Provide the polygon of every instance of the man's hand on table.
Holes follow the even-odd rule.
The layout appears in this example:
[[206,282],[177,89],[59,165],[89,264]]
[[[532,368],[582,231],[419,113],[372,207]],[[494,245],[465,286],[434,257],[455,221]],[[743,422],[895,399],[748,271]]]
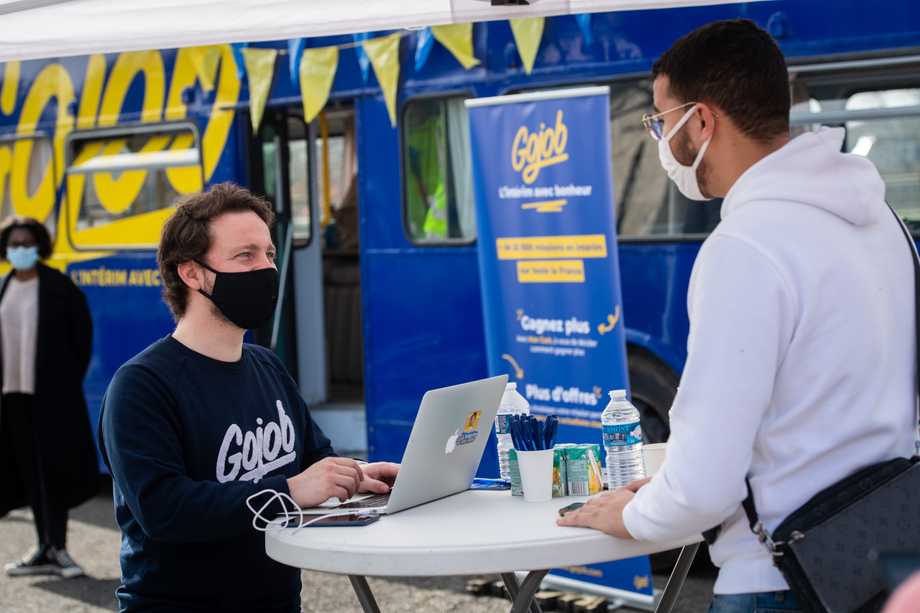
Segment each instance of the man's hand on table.
[[360,484],[359,492],[364,492],[378,494],[388,494],[396,478],[400,465],[388,462],[377,462],[361,465],[364,477]]
[[639,489],[649,482],[650,478],[634,481],[621,488],[600,494],[591,498],[579,509],[566,513],[564,517],[557,519],[557,525],[561,526],[582,527],[595,529],[618,538],[627,539],[633,538],[627,530],[623,521],[623,510]]

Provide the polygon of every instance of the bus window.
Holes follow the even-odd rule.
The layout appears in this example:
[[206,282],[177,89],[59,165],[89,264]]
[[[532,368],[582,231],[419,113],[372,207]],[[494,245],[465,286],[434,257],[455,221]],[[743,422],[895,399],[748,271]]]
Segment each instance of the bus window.
[[265,180],[265,196],[277,206],[277,172],[279,161],[278,144],[283,140],[287,141],[288,175],[291,219],[293,227],[293,239],[296,247],[304,246],[309,242],[311,235],[311,227],[307,154],[307,144],[303,121],[288,117],[283,118],[287,123],[283,139],[276,123],[268,122],[263,123],[260,133],[262,152],[262,164]]
[[915,233],[920,231],[920,87],[898,87],[854,90],[854,79],[825,79],[810,84],[802,81],[793,84],[792,134],[824,125],[842,127],[846,130],[844,148],[848,152],[863,156],[873,162],[886,184],[886,199]]
[[[920,225],[920,116],[906,117],[905,116],[863,121],[855,120],[846,122],[846,150],[865,157],[874,163],[886,184],[886,197],[891,206],[907,221]],[[857,93],[846,100],[846,110],[891,109],[910,107],[920,110],[920,88]]]
[[324,249],[353,252],[358,250],[357,162],[354,114],[351,110],[322,112],[318,118],[319,138],[315,139],[319,199],[324,231],[330,222],[335,221],[335,233],[324,232]]
[[475,210],[467,117],[462,96],[439,99],[423,99],[411,101],[404,112],[402,147],[405,214],[405,224],[411,240],[418,243],[468,243],[475,239]]
[[152,248],[158,243],[162,224],[170,214],[179,196],[200,191],[203,187],[202,168],[196,133],[188,126],[141,126],[72,135],[70,141],[68,176],[69,229],[73,244],[79,248]]
[[51,140],[43,135],[33,137],[18,137],[8,140],[0,140],[0,221],[12,215],[22,215],[36,218],[45,223],[53,238],[55,221],[51,215],[55,202],[54,182],[55,172]]
[[651,139],[641,123],[641,116],[653,109],[651,80],[645,79],[631,82],[616,82],[611,85],[611,108],[612,167],[618,236],[627,239],[698,237],[707,234],[718,224],[722,199],[705,202],[693,202],[683,196],[668,178],[659,161],[657,142]]

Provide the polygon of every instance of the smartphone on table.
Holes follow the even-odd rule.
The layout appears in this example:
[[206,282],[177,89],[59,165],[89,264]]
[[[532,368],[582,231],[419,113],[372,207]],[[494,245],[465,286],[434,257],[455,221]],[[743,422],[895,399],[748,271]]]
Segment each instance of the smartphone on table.
[[[339,515],[330,515],[303,527],[309,528],[318,527],[332,527],[365,526],[378,521],[381,516],[377,513],[356,512],[354,513]],[[283,527],[296,528],[302,524],[312,520],[318,516],[307,515],[302,519],[297,515],[292,515],[286,516],[280,513],[277,517]]]
[[560,517],[565,516],[569,512],[574,511],[582,507],[585,504],[582,502],[575,502],[564,507],[560,508],[558,512]]

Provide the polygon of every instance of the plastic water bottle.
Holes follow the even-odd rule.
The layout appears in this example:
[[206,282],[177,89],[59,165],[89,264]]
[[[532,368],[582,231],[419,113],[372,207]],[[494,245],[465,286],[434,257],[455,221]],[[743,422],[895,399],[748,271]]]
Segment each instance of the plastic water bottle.
[[529,404],[523,396],[516,391],[517,383],[507,383],[495,420],[500,473],[502,479],[510,481],[511,477],[510,470],[509,450],[513,448],[509,424],[511,415],[529,415]]
[[633,404],[629,401],[625,390],[614,390],[609,393],[611,399],[601,416],[603,439],[606,455],[606,476],[608,489],[613,489],[645,476],[645,470],[642,452],[642,435],[639,412]]

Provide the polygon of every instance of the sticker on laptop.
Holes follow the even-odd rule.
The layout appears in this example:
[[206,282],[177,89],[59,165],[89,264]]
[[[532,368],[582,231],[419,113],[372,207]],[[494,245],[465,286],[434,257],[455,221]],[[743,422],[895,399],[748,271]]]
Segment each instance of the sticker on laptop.
[[445,448],[445,453],[450,454],[458,447],[472,443],[479,437],[479,427],[481,416],[481,410],[475,410],[466,418],[463,427],[457,430],[447,441]]

